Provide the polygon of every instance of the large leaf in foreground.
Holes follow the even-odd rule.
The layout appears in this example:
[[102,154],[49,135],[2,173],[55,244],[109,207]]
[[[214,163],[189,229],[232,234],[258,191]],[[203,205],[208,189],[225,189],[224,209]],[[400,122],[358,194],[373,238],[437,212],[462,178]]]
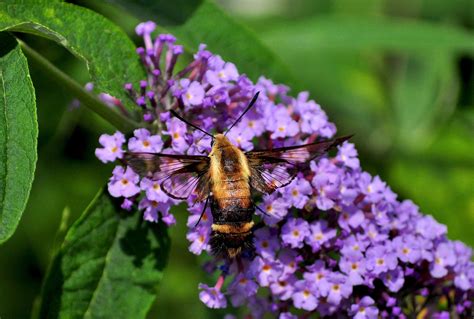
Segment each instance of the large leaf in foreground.
[[6,33],[0,33],[0,159],[0,243],[6,241],[13,233],[17,226],[28,199],[34,175],[37,157],[37,139],[38,133],[34,90],[29,73],[27,62],[16,40]]
[[77,222],[73,224],[66,236],[63,244],[53,261],[43,288],[40,314],[40,318],[108,318],[112,316],[118,318],[144,318],[155,299],[158,285],[162,277],[162,271],[166,265],[170,242],[165,226],[148,223],[143,220],[141,214],[122,211],[116,201],[104,191],[99,193]]
[[81,7],[66,3],[56,3],[40,1],[40,3],[18,4],[10,1],[6,3],[0,3],[0,31],[7,30],[30,33],[45,37],[54,41],[63,46],[86,63],[93,82],[98,92],[106,92],[121,99],[127,104],[128,99],[121,85],[126,82],[136,83],[145,77],[144,71],[135,52],[135,46],[122,30],[114,24],[95,12]]

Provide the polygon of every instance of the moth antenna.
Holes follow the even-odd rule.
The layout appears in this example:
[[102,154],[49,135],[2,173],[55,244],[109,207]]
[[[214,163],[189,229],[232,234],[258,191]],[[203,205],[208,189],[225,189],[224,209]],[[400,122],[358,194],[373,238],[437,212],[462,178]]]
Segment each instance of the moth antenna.
[[214,139],[214,136],[206,131],[193,124],[186,120],[175,112],[174,110],[170,110],[170,113],[177,118],[186,124],[200,131],[209,136],[213,139]]
[[240,121],[243,117],[253,106],[257,100],[260,92],[257,92],[252,99],[246,108],[233,124],[225,131],[224,136]]

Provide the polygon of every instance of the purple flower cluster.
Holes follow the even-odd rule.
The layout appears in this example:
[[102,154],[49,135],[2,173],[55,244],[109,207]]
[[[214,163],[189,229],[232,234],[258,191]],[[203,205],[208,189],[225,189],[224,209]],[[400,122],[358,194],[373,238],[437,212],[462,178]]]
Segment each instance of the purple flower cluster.
[[[257,204],[265,214],[257,211],[255,238],[256,255],[228,264],[214,259],[204,267],[211,273],[217,272],[221,275],[215,287],[200,284],[199,298],[209,307],[216,308],[247,306],[252,317],[259,318],[267,314],[284,318],[306,317],[313,313],[325,316],[364,318],[407,318],[422,314],[426,317],[467,316],[472,313],[472,300],[474,296],[474,264],[471,260],[472,250],[460,242],[447,240],[447,228],[419,211],[418,207],[409,200],[399,201],[396,194],[377,176],[372,176],[361,169],[357,152],[353,144],[346,142],[339,148],[335,157],[327,157],[314,161],[287,186],[270,195],[265,195]],[[96,150],[97,157],[104,162],[120,160],[125,150],[182,154],[204,154],[210,150],[210,139],[170,115],[169,110],[174,109],[185,115],[188,120],[207,131],[222,131],[229,126],[245,107],[255,92],[260,91],[260,96],[255,106],[229,134],[231,141],[244,150],[301,144],[334,136],[336,129],[319,105],[302,92],[295,98],[288,95],[289,88],[262,77],[255,83],[238,71],[235,65],[208,51],[204,44],[182,70],[176,70],[176,63],[183,50],[172,35],[163,34],[153,39],[151,35],[155,27],[151,21],[139,25],[135,31],[144,38],[145,47],[136,49],[147,71],[148,78],[135,85],[129,83],[124,86],[139,107],[141,120],[148,129],[137,129],[127,141],[122,133],[100,136],[101,147]],[[163,193],[158,182],[140,177],[129,168],[119,165],[114,170],[108,186],[111,196],[124,197],[123,208],[142,210],[146,220],[154,222],[160,220],[171,226],[176,222],[169,208],[178,202]],[[190,197],[187,239],[191,242],[188,250],[197,255],[208,252],[212,217],[208,209],[196,227],[204,203],[193,204]]]

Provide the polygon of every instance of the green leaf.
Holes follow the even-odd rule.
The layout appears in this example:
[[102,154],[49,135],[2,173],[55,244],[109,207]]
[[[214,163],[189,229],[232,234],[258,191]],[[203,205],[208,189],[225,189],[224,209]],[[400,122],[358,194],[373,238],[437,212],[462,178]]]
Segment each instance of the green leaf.
[[205,43],[212,52],[220,55],[226,60],[236,64],[240,72],[245,73],[254,80],[263,75],[276,81],[288,84],[298,84],[284,63],[260,41],[256,34],[230,17],[214,3],[208,0],[198,1],[188,1],[184,11],[179,5],[170,5],[170,1],[139,0],[139,2],[127,0],[107,0],[107,2],[117,4],[135,14],[141,18],[154,20],[164,32],[169,32],[175,35],[181,43],[191,50],[197,50],[200,43]]
[[399,62],[400,66],[392,76],[394,84],[392,95],[392,102],[394,113],[393,120],[397,138],[396,146],[400,146],[403,151],[424,149],[425,147],[443,126],[450,117],[455,109],[460,85],[456,75],[456,64],[453,56],[442,51],[440,52],[427,53],[421,56],[412,56]]
[[[279,54],[299,76],[318,102],[328,106],[327,110],[331,118],[335,119],[339,127],[370,137],[370,143],[365,143],[378,153],[383,152],[396,134],[393,124],[393,109],[397,112],[396,117],[406,125],[420,124],[420,136],[425,136],[440,117],[449,115],[450,111],[443,105],[453,105],[445,102],[450,98],[448,91],[456,91],[456,83],[448,83],[451,74],[442,78],[442,73],[451,72],[453,57],[460,53],[474,53],[474,36],[465,30],[451,26],[403,19],[327,15],[302,21],[289,23],[272,20],[260,27],[262,40],[271,48],[278,50]],[[397,87],[397,105],[391,107],[390,93],[386,84],[394,82],[394,77],[391,68],[394,63],[387,63],[384,53],[390,53],[391,61],[397,53],[416,54],[423,63],[422,76],[431,80],[424,82],[414,78],[420,75],[418,68],[410,68],[410,74],[417,87],[408,85],[411,90],[406,90],[403,81],[398,82],[402,87]],[[428,121],[428,116],[422,117],[435,100],[437,108],[433,118]],[[413,100],[407,104],[408,93],[413,93],[415,97],[422,105],[415,104]],[[442,90],[431,96],[437,85],[443,85]],[[410,134],[411,130],[403,130]]]
[[146,223],[140,214],[127,212],[120,209],[119,204],[104,190],[99,193],[79,219],[72,226],[66,236],[63,244],[53,261],[43,288],[40,314],[40,318],[107,318],[111,317],[134,318],[144,318],[155,299],[158,285],[162,277],[162,272],[166,265],[169,251],[170,242],[165,225]]
[[472,150],[472,141],[467,138],[471,132],[471,127],[464,121],[465,113],[459,113],[450,121],[449,125],[445,126],[432,144],[424,151],[417,154],[410,154],[392,157],[388,171],[387,182],[399,193],[402,198],[409,198],[419,205],[422,212],[426,214],[431,214],[440,222],[448,226],[448,236],[452,239],[461,240],[474,247],[474,238],[471,233],[474,226],[474,200],[472,194],[474,187],[474,169],[472,165],[474,158]]
[[[371,136],[377,128],[376,138],[387,136],[385,129],[380,127],[380,119],[388,110],[388,102],[386,90],[380,78],[380,71],[383,59],[380,55],[352,50],[326,49],[314,47],[314,51],[306,50],[300,50],[300,47],[289,43],[284,38],[293,36],[290,23],[287,33],[279,41],[271,41],[272,31],[262,33],[262,39],[282,57],[298,75],[305,90],[309,90],[313,98],[322,105],[325,110],[340,129],[344,129],[343,133],[350,133],[357,132],[356,136]],[[308,37],[307,41],[312,41],[308,30]],[[371,147],[375,143],[368,143]]]
[[145,74],[135,50],[135,46],[122,30],[104,17],[90,10],[67,3],[57,3],[45,2],[41,4],[16,4],[14,0],[7,3],[0,3],[0,30],[6,30],[30,33],[48,38],[63,46],[80,59],[86,62],[91,78],[95,85],[96,92],[106,92],[120,99],[126,104],[132,105],[121,85],[126,82],[134,83],[144,78]]
[[322,103],[325,109],[333,116],[335,112],[341,114],[338,123],[339,128],[348,127],[359,132],[365,132],[370,133],[377,124],[378,119],[386,110],[387,101],[385,89],[379,78],[376,62],[380,57],[364,55],[358,52],[341,52],[334,50],[319,50],[311,54],[299,52],[293,48],[281,46],[283,57],[301,77],[304,87],[309,90],[318,103]]
[[6,33],[0,33],[0,160],[0,243],[6,241],[15,231],[27,202],[33,181],[37,157],[37,142],[38,132],[34,88],[29,73],[27,62],[16,40]]
[[[125,0],[111,0],[107,2],[118,4],[144,17],[152,17],[161,25],[166,26],[179,25],[185,23],[188,18],[193,15],[196,9],[203,4],[203,0],[176,0],[172,1],[166,0],[137,0],[133,1]],[[147,16],[146,11],[148,11],[149,16]]]
[[369,50],[391,50],[401,52],[425,52],[433,50],[438,51],[444,50],[446,51],[467,52],[474,55],[474,35],[468,31],[452,26],[400,19],[374,18],[370,17],[329,16],[288,24],[275,25],[264,34],[265,42],[286,47],[294,47],[297,51],[306,52],[309,57],[318,49],[329,49],[352,50],[360,49]]
[[[450,24],[471,25],[474,21],[474,16],[472,13],[472,0],[454,0],[450,1],[440,0],[431,0],[428,2],[424,2],[417,4],[413,3],[411,6],[412,12],[428,20],[438,20],[449,21]],[[405,3],[395,1],[392,5],[396,3],[402,8]],[[402,11],[402,15],[407,13]]]

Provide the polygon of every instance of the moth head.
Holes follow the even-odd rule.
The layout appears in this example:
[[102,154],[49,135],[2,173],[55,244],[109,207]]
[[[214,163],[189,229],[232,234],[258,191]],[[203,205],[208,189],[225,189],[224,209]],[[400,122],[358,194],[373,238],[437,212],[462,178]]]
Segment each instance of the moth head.
[[222,153],[222,149],[230,146],[234,146],[232,144],[227,137],[222,134],[216,134],[212,140],[211,143],[211,147],[212,149],[208,156],[211,156],[218,155]]
[[212,145],[217,148],[223,147],[229,145],[231,145],[231,143],[227,137],[225,135],[221,134],[216,134],[213,139],[214,143]]

